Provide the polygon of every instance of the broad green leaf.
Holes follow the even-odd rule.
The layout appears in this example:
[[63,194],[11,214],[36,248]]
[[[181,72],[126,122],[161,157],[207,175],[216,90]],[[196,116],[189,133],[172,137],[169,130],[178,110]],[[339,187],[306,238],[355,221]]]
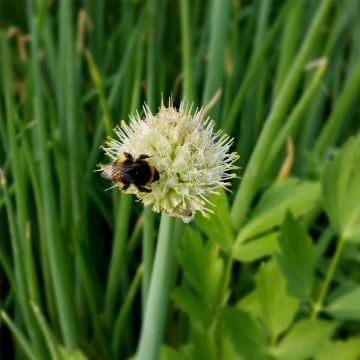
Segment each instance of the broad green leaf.
[[324,206],[334,229],[338,234],[348,240],[360,241],[360,148],[360,134],[356,138],[351,138],[329,163],[326,167],[322,179],[322,183]]
[[231,219],[230,218],[230,210],[227,197],[224,190],[220,189],[217,194],[215,194],[209,197],[209,201],[215,206],[211,209],[215,212],[207,218],[200,214],[196,216],[195,220],[200,229],[213,241],[221,246],[222,249],[227,253],[230,249],[234,241],[234,236]]
[[238,308],[248,313],[254,318],[259,318],[262,316],[262,312],[261,307],[259,301],[259,296],[258,291],[259,290],[255,289],[249,293],[238,302],[237,307]]
[[301,181],[294,178],[288,178],[276,181],[262,196],[261,199],[252,212],[248,221],[240,231],[236,242],[242,242],[261,233],[280,225],[283,221],[285,214],[289,210],[296,216],[306,213],[310,209],[320,200],[320,186],[318,182]]
[[190,342],[185,346],[181,348],[181,352],[185,359],[198,359],[217,360],[216,353],[216,340],[213,335],[211,335],[208,329],[204,329],[196,326],[192,326],[190,332]]
[[275,262],[273,261],[267,263],[263,263],[256,276],[256,288],[261,311],[261,318],[267,329],[270,335],[271,339],[276,340],[281,333],[290,325],[298,308],[299,303],[297,299],[288,295],[286,291],[286,281],[277,267]]
[[326,307],[325,311],[335,317],[341,319],[356,320],[360,320],[360,288],[357,288],[339,297],[332,302]]
[[172,297],[175,302],[179,307],[181,309],[186,313],[187,313],[191,321],[196,321],[200,322],[203,326],[207,326],[211,322],[212,315],[207,306],[207,305],[202,302],[201,299],[192,294],[189,290],[184,287],[177,287],[172,293]]
[[210,304],[217,300],[218,293],[223,273],[223,261],[219,254],[220,248],[210,241],[204,243],[200,234],[189,228],[187,228],[179,252],[179,261],[191,285],[206,303]]
[[262,236],[253,240],[249,241],[245,243],[240,243],[234,248],[233,257],[237,260],[244,262],[252,262],[264,257],[271,255],[279,249],[277,240],[278,232],[272,232]]
[[232,343],[228,337],[222,336],[221,339],[221,359],[232,360],[237,360],[246,359],[244,358],[239,356],[234,347]]
[[184,360],[184,357],[178,352],[174,349],[169,346],[165,345],[164,345],[161,347],[160,360]]
[[287,280],[288,290],[289,294],[295,296],[302,301],[308,299],[310,294],[314,278],[314,248],[311,239],[307,234],[305,229],[301,226],[297,222],[290,213],[288,213],[282,226],[279,241],[280,252],[277,258],[280,268]]
[[330,337],[335,327],[334,323],[328,321],[313,319],[315,320],[304,320],[297,323],[293,327],[276,348],[272,350],[272,354],[279,360],[301,360],[311,358],[317,353],[319,347],[325,343]]
[[265,340],[258,329],[256,324],[250,315],[242,310],[228,307],[223,309],[221,315],[222,324],[225,332],[229,338],[237,354],[242,358],[248,360],[261,360],[267,358],[266,353]]
[[343,341],[339,340],[330,342],[324,344],[316,355],[315,360],[339,360],[337,359],[346,360],[355,360],[360,358],[360,337],[354,337]]

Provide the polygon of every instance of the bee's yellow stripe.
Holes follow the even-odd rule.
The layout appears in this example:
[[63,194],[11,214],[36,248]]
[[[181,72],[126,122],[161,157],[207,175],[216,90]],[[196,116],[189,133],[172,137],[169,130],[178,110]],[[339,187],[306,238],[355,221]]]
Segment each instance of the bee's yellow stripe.
[[152,184],[153,181],[155,176],[155,168],[153,166],[149,165],[149,166],[151,173],[150,180],[149,178],[148,184]]

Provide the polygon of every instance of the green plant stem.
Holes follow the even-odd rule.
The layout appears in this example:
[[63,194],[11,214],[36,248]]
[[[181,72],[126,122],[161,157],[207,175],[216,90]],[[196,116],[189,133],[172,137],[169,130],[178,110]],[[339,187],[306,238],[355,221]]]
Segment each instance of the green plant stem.
[[233,224],[236,230],[239,230],[246,218],[248,210],[252,202],[258,188],[258,184],[264,161],[271,145],[275,134],[278,129],[300,80],[304,65],[314,45],[331,3],[331,0],[324,0],[320,6],[309,31],[300,50],[299,54],[285,81],[270,113],[265,123],[254,149],[244,174],[242,182],[236,194],[231,214]]
[[345,239],[342,235],[338,241],[334,255],[331,260],[330,265],[328,269],[317,300],[314,305],[312,311],[311,318],[316,318],[318,314],[322,309],[323,304],[329,289],[330,283],[334,276],[336,269],[338,263],[345,243]]
[[137,354],[137,360],[157,360],[159,357],[160,348],[163,338],[166,317],[169,298],[170,286],[173,271],[173,266],[176,250],[175,238],[173,234],[173,227],[174,219],[162,213],[155,257],[154,266],[151,278],[150,286],[141,333]]
[[145,311],[146,300],[148,295],[152,269],[153,264],[154,250],[155,227],[154,220],[154,213],[149,207],[145,206],[144,209],[144,228],[142,240],[142,249],[143,253],[142,256],[143,260],[144,272],[142,282],[142,299],[143,311]]

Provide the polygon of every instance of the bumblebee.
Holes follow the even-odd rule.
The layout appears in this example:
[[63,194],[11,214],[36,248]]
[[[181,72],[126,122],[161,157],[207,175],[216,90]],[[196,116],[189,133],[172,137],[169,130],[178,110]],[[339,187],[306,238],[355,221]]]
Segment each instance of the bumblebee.
[[146,160],[150,157],[144,154],[140,155],[136,160],[130,153],[124,152],[125,158],[116,160],[112,163],[102,166],[102,171],[101,175],[106,179],[113,181],[123,190],[128,189],[130,185],[134,185],[139,191],[148,193],[151,192],[151,184],[159,179],[159,172]]

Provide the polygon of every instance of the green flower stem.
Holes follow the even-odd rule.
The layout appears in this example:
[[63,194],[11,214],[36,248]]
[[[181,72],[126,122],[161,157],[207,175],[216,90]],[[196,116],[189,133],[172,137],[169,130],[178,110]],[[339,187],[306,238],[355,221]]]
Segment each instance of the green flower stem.
[[300,80],[304,65],[318,37],[322,25],[331,4],[331,0],[324,0],[321,4],[313,21],[310,29],[306,37],[293,66],[290,71],[285,81],[270,113],[265,123],[245,171],[241,185],[236,194],[231,214],[232,219],[235,229],[239,230],[246,218],[248,210],[256,193],[263,166],[264,159],[265,159],[276,133],[292,99],[295,91]]
[[152,269],[153,264],[154,250],[155,227],[154,218],[154,214],[152,210],[148,206],[144,206],[144,228],[142,240],[142,246],[143,254],[142,256],[143,260],[144,272],[142,282],[142,299],[143,311],[145,311],[146,300],[148,295],[149,288]]
[[137,355],[137,360],[157,360],[159,357],[160,347],[162,343],[168,304],[171,279],[176,250],[176,246],[173,230],[174,218],[162,214],[153,271],[151,278],[150,287],[145,312]]
[[334,256],[333,256],[329,267],[326,274],[325,279],[322,285],[318,298],[313,307],[311,317],[315,318],[322,309],[324,301],[328,292],[331,281],[333,279],[336,269],[338,263],[345,243],[345,239],[342,235],[338,241]]

